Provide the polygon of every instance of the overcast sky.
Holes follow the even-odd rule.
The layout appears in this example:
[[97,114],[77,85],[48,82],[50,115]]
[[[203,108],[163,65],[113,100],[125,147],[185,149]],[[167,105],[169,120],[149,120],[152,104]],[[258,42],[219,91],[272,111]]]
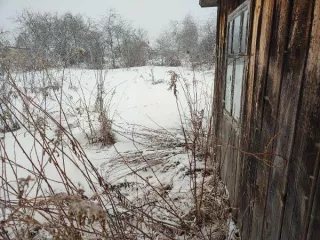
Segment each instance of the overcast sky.
[[125,19],[132,22],[134,26],[144,28],[148,31],[150,39],[153,40],[169,21],[170,20],[181,20],[186,14],[190,13],[200,22],[208,18],[209,16],[215,10],[212,8],[201,8],[199,5],[199,0],[0,0],[0,28],[12,31],[15,26],[13,19],[16,15],[24,9],[42,12],[48,11],[53,12],[65,12],[70,11],[74,13],[80,13],[93,19],[99,19],[106,13],[108,9],[113,8]]

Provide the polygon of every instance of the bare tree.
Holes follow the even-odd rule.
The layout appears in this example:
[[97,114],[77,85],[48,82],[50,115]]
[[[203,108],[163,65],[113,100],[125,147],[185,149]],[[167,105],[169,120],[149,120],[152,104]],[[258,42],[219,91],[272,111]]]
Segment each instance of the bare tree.
[[109,61],[111,68],[126,67],[140,66],[145,65],[148,59],[148,55],[147,51],[148,45],[147,35],[146,31],[140,28],[137,29],[133,27],[128,23],[118,14],[114,10],[110,10],[102,22],[102,30],[106,45],[106,51],[105,55]]
[[107,45],[107,54],[111,60],[112,68],[116,68],[116,56],[117,56],[116,52],[117,46],[115,45],[120,43],[116,41],[116,32],[123,27],[121,18],[114,10],[110,10],[107,15],[104,19],[102,25],[103,34]]
[[80,66],[80,64],[85,64],[90,67],[101,69],[107,60],[110,68],[138,66],[145,65],[149,54],[146,53],[147,45],[147,35],[145,31],[141,29],[135,29],[113,10],[110,10],[99,25],[80,15],[75,15],[71,13],[66,13],[62,15],[47,13],[37,13],[25,11],[17,17],[17,21],[20,27],[20,33],[16,40],[16,46],[29,49],[33,55],[41,56],[42,60],[58,66]]
[[123,60],[126,68],[127,67],[142,66],[146,65],[148,58],[148,49],[149,47],[147,38],[146,33],[143,29],[133,29],[129,28],[125,33],[123,37],[124,37],[123,42]]
[[216,37],[216,16],[215,12],[213,12],[208,20],[206,21],[205,22],[201,28],[202,29],[200,38],[199,49],[201,64],[207,64],[211,65],[214,63],[215,59],[215,55]]
[[156,49],[162,65],[173,66],[181,65],[181,62],[188,63],[194,66],[205,64],[210,65],[214,62],[216,27],[214,23],[215,14],[210,15],[212,16],[202,25],[199,25],[192,16],[189,14],[180,22],[172,21],[159,36],[156,41]]
[[179,53],[175,39],[169,31],[164,31],[159,37],[156,42],[156,48],[159,54],[159,56],[161,60],[161,65],[176,66],[180,65],[181,63],[179,59]]
[[162,33],[161,33],[156,41],[156,48],[158,53],[161,60],[161,65],[173,66],[177,66],[181,65],[181,45],[180,36],[181,26],[179,22],[175,21],[171,21],[170,23]]
[[192,62],[197,60],[198,41],[199,39],[198,26],[191,14],[187,14],[183,20],[181,26],[182,24],[181,30],[179,34],[178,40],[180,41],[183,52],[183,54],[187,54],[189,55]]
[[25,11],[17,18],[20,28],[20,33],[16,41],[16,46],[28,48],[53,64],[66,66],[77,65],[84,63],[88,64],[91,66],[102,60],[101,54],[104,50],[103,44],[103,39],[100,32],[98,30],[88,19],[84,19],[81,15],[74,15],[70,13],[66,13],[62,15],[47,13],[36,13]]

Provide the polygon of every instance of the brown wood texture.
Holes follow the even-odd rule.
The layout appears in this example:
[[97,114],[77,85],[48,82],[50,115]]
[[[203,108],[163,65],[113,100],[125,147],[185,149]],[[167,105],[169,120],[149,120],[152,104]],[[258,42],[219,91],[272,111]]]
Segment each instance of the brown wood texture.
[[[249,63],[246,74],[247,78],[245,82],[245,93],[242,98],[245,98],[243,109],[242,138],[240,149],[247,152],[252,143],[250,139],[250,131],[253,129],[251,120],[253,115],[253,97],[255,80],[254,76],[256,71],[255,64],[257,57],[257,43],[259,38],[259,34],[258,30],[259,26],[259,21],[261,14],[262,1],[259,0],[251,3],[250,11],[251,13],[249,25],[249,38],[248,42],[249,54]],[[255,166],[255,159],[250,156],[245,154],[241,154],[241,166],[240,187],[238,199],[239,199],[239,215],[238,213],[239,226],[242,232],[242,239],[249,239],[250,234],[253,224],[253,204],[254,194]]]
[[[223,114],[223,102],[225,87],[225,50],[227,17],[243,1],[233,1],[221,0],[218,17],[219,25],[215,90],[215,123],[216,157],[220,164],[221,177],[226,182],[230,195],[232,207],[237,207],[239,211],[237,215],[238,225],[241,229],[242,239],[320,239],[320,227],[320,0],[272,0],[268,1],[256,0],[251,2],[248,45],[249,49],[248,66],[245,73],[246,78],[243,92],[242,123],[237,127]],[[260,158],[254,157],[253,153],[265,153]]]
[[222,179],[226,182],[231,198],[231,204],[234,206],[236,202],[237,195],[236,182],[238,176],[236,174],[238,167],[239,152],[234,148],[239,147],[239,129],[232,128],[233,123],[231,119],[225,117],[223,113],[223,102],[225,83],[224,79],[225,77],[224,69],[225,63],[225,58],[227,19],[228,15],[243,1],[235,1],[227,3],[229,0],[221,0],[221,4],[218,13],[219,25],[217,31],[218,31],[217,38],[217,54],[215,84],[215,93],[213,110],[215,126],[214,127],[214,143],[215,155],[220,164],[220,171]]
[[[289,17],[289,0],[276,0],[275,5],[273,25],[272,27],[273,31],[270,43],[271,44],[269,61],[268,80],[266,86],[266,91],[265,95],[267,99],[264,109],[265,122],[269,122],[272,124],[268,129],[262,129],[275,138],[270,141],[270,145],[266,146],[266,150],[273,153],[276,153],[275,149],[276,142],[282,133],[277,131],[276,127],[276,123],[278,120],[278,111],[281,86],[281,81],[283,73],[283,68],[286,52],[288,35]],[[275,195],[275,193],[277,186],[277,182],[273,180],[271,172],[270,174],[268,188],[264,190],[268,193],[266,201],[262,239],[270,239],[276,228],[273,221],[275,217],[280,218],[281,211],[275,206],[273,204],[274,199],[279,197]],[[280,171],[287,167],[282,165],[281,167],[275,166]]]
[[[307,56],[304,68],[301,86],[300,102],[297,117],[297,122],[295,132],[295,138],[293,144],[293,150],[290,162],[288,176],[289,182],[287,187],[285,209],[283,223],[281,234],[281,239],[305,239],[308,235],[308,229],[316,214],[313,211],[315,204],[315,196],[316,188],[320,188],[317,184],[319,176],[319,148],[318,144],[320,141],[320,112],[319,108],[320,100],[319,57],[319,0],[312,2],[297,2],[293,9],[301,9],[301,14],[296,21],[301,23],[296,28],[297,34],[302,30],[300,41],[297,40],[296,44],[299,51],[295,51],[296,59],[304,57],[301,53],[307,52]],[[308,239],[319,239],[314,237],[310,234]]]
[[[307,142],[311,141],[311,147],[315,142],[315,146],[317,149],[317,155],[315,156],[314,148],[313,153],[316,163],[314,167],[313,175],[309,176],[305,176],[309,179],[312,178],[312,188],[309,196],[311,203],[310,202],[307,215],[309,219],[306,223],[303,239],[320,239],[320,143],[320,105],[319,101],[320,97],[320,41],[320,0],[315,0],[314,12],[311,36],[311,42],[310,44],[308,61],[306,69],[306,78],[307,84],[305,96],[310,96],[309,98],[310,102],[305,101],[305,105],[309,106],[308,119],[310,132],[306,134]],[[305,150],[305,158],[309,158],[309,151]],[[311,163],[311,169],[312,167],[312,161]]]
[[[301,92],[303,88],[303,81],[310,37],[310,32],[313,1],[294,0],[289,2],[289,8],[291,8],[289,19],[290,24],[282,76],[276,132],[279,132],[280,134],[275,143],[274,152],[284,157],[275,157],[273,160],[275,165],[283,164],[284,158],[288,161],[284,168],[273,168],[270,177],[270,187],[268,193],[270,196],[267,202],[274,209],[274,213],[270,216],[272,227],[271,225],[270,239],[300,239],[289,237],[289,228],[285,228],[286,224],[293,219],[283,218],[284,212],[291,209],[296,212],[302,212],[305,206],[301,205],[294,208],[290,201],[291,200],[288,196],[288,185],[294,188],[295,184],[295,180],[291,170],[297,168],[294,160],[293,148],[296,135],[297,117],[301,110],[300,102]],[[301,229],[303,226],[295,226]]]
[[199,0],[199,5],[202,7],[214,7],[218,6],[219,2],[219,0]]
[[[273,127],[274,121],[270,121],[270,106],[267,101],[268,99],[265,94],[268,76],[270,43],[271,34],[273,30],[272,26],[274,7],[274,0],[263,1],[261,8],[261,16],[259,20],[259,28],[261,29],[257,43],[257,58],[254,64],[256,69],[255,74],[255,86],[253,94],[253,99],[254,103],[253,107],[252,126],[254,128],[251,132],[250,138],[252,142],[250,149],[250,152],[268,153],[271,149],[269,143],[273,136]],[[250,235],[250,239],[261,239],[262,237],[263,219],[266,201],[269,171],[270,168],[265,161],[269,161],[271,157],[267,156],[261,156],[260,159],[255,159],[256,168],[255,178],[253,183],[254,187],[254,201],[252,202],[253,208],[253,223]]]

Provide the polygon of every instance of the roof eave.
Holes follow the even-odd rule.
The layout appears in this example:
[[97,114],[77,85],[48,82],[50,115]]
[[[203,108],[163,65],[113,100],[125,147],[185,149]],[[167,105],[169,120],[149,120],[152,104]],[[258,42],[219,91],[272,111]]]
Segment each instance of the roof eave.
[[199,0],[199,3],[201,7],[217,7],[219,4],[219,0]]

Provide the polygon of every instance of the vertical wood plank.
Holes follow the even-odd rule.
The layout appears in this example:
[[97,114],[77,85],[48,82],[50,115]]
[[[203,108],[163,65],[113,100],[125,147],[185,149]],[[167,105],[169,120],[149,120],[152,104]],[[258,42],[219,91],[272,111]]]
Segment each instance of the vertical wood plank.
[[221,150],[222,152],[221,145],[221,122],[223,117],[222,113],[223,103],[223,97],[225,85],[224,82],[224,61],[225,51],[224,53],[225,45],[226,18],[227,11],[226,13],[226,4],[225,0],[221,0],[220,5],[218,9],[218,15],[217,20],[219,24],[217,24],[217,45],[216,58],[215,81],[214,91],[213,112],[214,130],[213,141],[214,161],[219,162],[219,168],[221,173],[222,164],[221,162],[222,157]]
[[[290,185],[294,186],[292,178],[288,178],[288,168],[294,168],[298,167],[292,161],[292,152],[295,135],[297,116],[300,98],[303,75],[304,73],[308,47],[311,15],[312,1],[295,0],[290,2],[292,9],[290,17],[290,24],[288,42],[284,64],[279,103],[278,116],[276,131],[281,133],[275,143],[275,153],[281,155],[274,158],[274,165],[279,165],[283,164],[284,160],[281,156],[289,160],[289,164],[282,168],[273,168],[270,176],[268,201],[267,202],[274,211],[270,218],[271,225],[270,228],[270,239],[279,239],[281,230],[284,223],[292,220],[283,221],[283,216],[284,208],[287,203],[286,199],[287,193],[287,187],[288,179],[290,179]],[[291,239],[286,236],[282,239]]]
[[230,199],[232,203],[235,203],[235,183],[236,175],[234,171],[238,159],[234,159],[236,150],[229,146],[238,146],[238,137],[236,137],[232,128],[232,120],[225,119],[223,112],[223,102],[225,86],[225,55],[227,31],[227,19],[229,14],[240,4],[240,0],[234,1],[221,0],[220,5],[218,19],[219,23],[218,54],[217,58],[216,79],[214,109],[216,115],[215,120],[215,149],[216,159],[219,159],[220,165],[220,173],[222,178],[226,184],[230,194]]
[[317,185],[319,174],[319,148],[318,144],[320,141],[320,77],[319,60],[320,56],[319,29],[319,17],[320,9],[319,0],[312,1],[310,8],[312,25],[312,29],[307,34],[311,34],[310,41],[307,47],[308,54],[302,86],[301,103],[300,103],[293,151],[291,161],[292,165],[289,170],[289,178],[294,180],[288,184],[288,189],[286,206],[284,215],[283,226],[281,237],[283,239],[292,239],[293,237],[299,239],[306,239],[309,231],[309,237],[313,236],[314,227],[310,227],[317,221],[314,221],[317,214],[315,199],[318,186]]
[[[277,139],[276,124],[278,120],[278,107],[280,95],[280,91],[284,60],[287,43],[289,20],[288,16],[290,11],[289,6],[289,0],[276,0],[275,5],[273,27],[272,25],[273,33],[270,40],[271,45],[270,48],[270,53],[268,75],[268,79],[265,96],[267,98],[264,110],[263,131],[265,132],[264,136],[274,137],[274,140],[270,139],[270,145],[265,147],[267,152],[275,153],[274,146]],[[267,192],[267,197],[265,211],[262,239],[271,239],[271,232],[274,226],[272,219],[272,215],[279,215],[279,209],[272,208],[272,203],[278,196],[275,195],[276,182],[270,181],[270,177],[268,180],[268,189],[263,189]],[[272,125],[265,124],[268,122],[273,123]]]
[[[320,239],[320,170],[318,170],[317,177],[315,180],[315,191],[313,200],[313,204],[311,206],[311,210],[309,213],[309,221],[306,230],[305,234],[303,237],[303,239],[311,240],[316,239]],[[320,162],[320,150],[318,153],[318,157],[317,161]]]
[[[253,125],[254,129],[253,134],[251,137],[253,144],[251,148],[251,152],[262,152],[270,150],[264,148],[268,145],[268,141],[272,138],[273,132],[274,121],[270,121],[270,105],[265,95],[266,86],[270,80],[268,76],[267,77],[269,62],[269,53],[271,36],[273,29],[272,29],[274,5],[274,0],[263,1],[260,36],[258,44],[258,57],[256,63],[256,74],[254,99],[255,105],[254,104]],[[263,229],[263,219],[266,202],[268,184],[269,168],[263,161],[256,159],[256,168],[255,191],[253,214],[253,222],[254,224],[250,235],[250,239],[262,239]]]
[[[313,105],[306,102],[311,108],[309,115],[310,122],[311,128],[308,128],[314,133],[306,136],[312,136],[312,140],[314,144],[318,148],[318,152],[316,158],[316,162],[315,166],[319,168],[320,162],[320,116],[320,65],[319,67],[320,59],[320,0],[316,0],[314,7],[314,12],[311,36],[311,40],[307,67],[306,82],[313,82],[310,85],[313,91],[305,94],[307,96],[312,94],[313,100],[312,99]],[[314,203],[310,204],[308,214],[309,218],[306,224],[303,239],[320,239],[320,168],[317,174],[316,170],[313,176],[313,182],[312,186],[315,189],[311,189],[310,198]],[[304,162],[307,162],[307,156],[304,157]],[[311,176],[307,176],[308,178]]]
[[[245,104],[243,110],[244,118],[243,116],[242,138],[241,140],[242,144],[241,149],[246,151],[249,149],[250,139],[250,129],[252,129],[252,120],[254,85],[255,78],[254,78],[256,69],[255,67],[257,48],[257,43],[259,36],[259,20],[261,15],[262,1],[258,0],[253,2],[252,0],[250,12],[251,17],[249,23],[248,40],[249,56],[248,71],[246,75],[247,79],[245,95]],[[255,160],[246,155],[242,155],[241,179],[238,200],[239,198],[239,208],[240,212],[239,217],[239,224],[242,234],[242,239],[249,239],[252,223],[252,201],[254,198],[254,194],[255,164]]]

